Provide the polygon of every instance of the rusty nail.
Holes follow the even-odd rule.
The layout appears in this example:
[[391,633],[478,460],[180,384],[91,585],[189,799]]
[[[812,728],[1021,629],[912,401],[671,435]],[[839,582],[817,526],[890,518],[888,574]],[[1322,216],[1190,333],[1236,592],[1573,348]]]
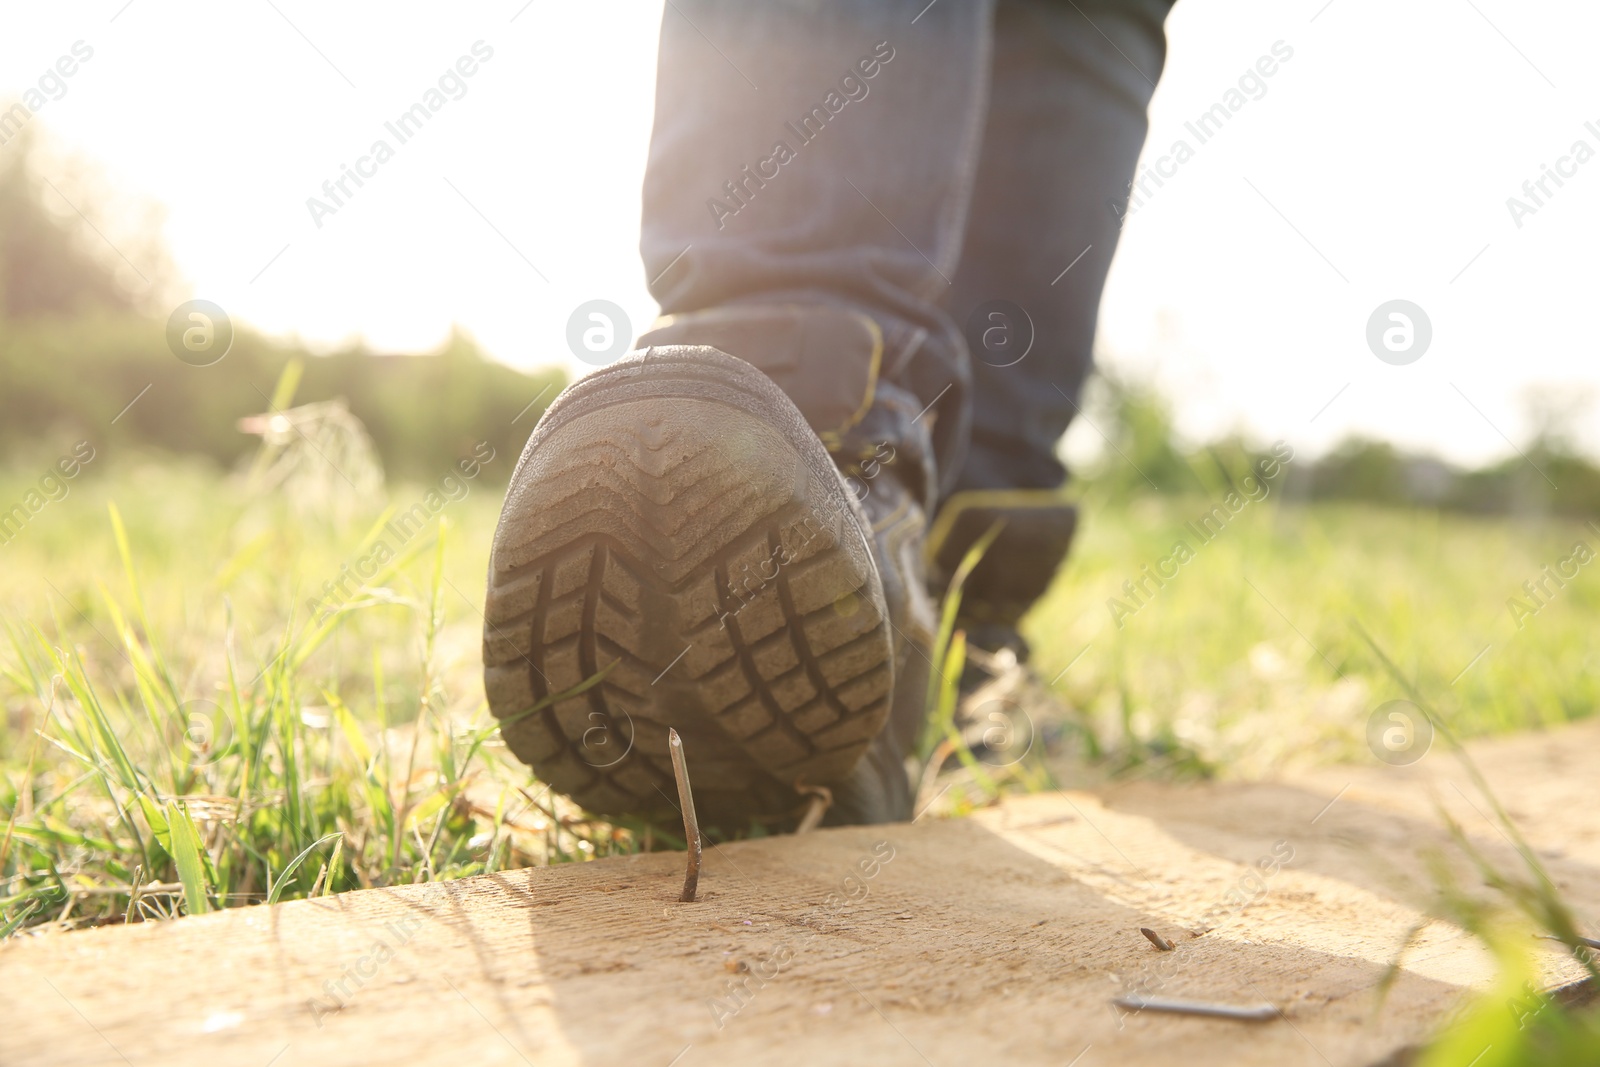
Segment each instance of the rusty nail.
[[1150,928],[1146,927],[1140,927],[1139,930],[1159,951],[1173,951],[1174,945]]
[[680,897],[680,902],[695,902],[702,852],[702,841],[697,822],[681,739],[675,729],[669,728],[669,748],[683,817],[687,850],[687,869],[684,888]]

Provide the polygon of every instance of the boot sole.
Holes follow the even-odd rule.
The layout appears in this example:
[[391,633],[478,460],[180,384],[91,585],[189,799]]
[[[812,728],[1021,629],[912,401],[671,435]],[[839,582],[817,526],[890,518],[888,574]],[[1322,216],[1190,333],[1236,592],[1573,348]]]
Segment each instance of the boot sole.
[[[796,785],[843,782],[886,722],[894,679],[891,625],[865,522],[820,441],[778,386],[749,364],[708,347],[657,347],[587,377],[553,403],[526,445],[504,503],[490,561],[484,643],[485,689],[508,746],[544,780],[596,814],[657,816],[677,809],[667,730],[682,736],[698,810],[706,823],[733,828],[793,816]],[[604,672],[603,679],[583,692],[529,713],[538,704]]]

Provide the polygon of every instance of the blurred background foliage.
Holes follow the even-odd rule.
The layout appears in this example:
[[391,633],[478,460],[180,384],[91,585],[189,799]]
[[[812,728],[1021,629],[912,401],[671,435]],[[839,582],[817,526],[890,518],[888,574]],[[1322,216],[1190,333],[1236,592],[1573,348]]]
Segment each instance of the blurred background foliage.
[[[480,441],[488,441],[499,455],[515,457],[545,407],[560,392],[566,377],[557,369],[527,374],[490,360],[468,335],[458,330],[436,351],[418,355],[380,355],[357,343],[329,354],[314,354],[292,341],[268,339],[235,322],[235,341],[225,358],[210,367],[193,367],[175,358],[165,343],[166,316],[184,297],[169,280],[174,274],[153,228],[115,234],[115,249],[106,235],[114,213],[89,180],[63,185],[42,178],[30,163],[37,151],[30,127],[0,158],[0,462],[32,462],[84,438],[110,458],[130,449],[203,456],[230,467],[254,452],[259,440],[239,430],[239,419],[266,412],[276,383],[291,360],[303,359],[305,366],[294,403],[342,399],[369,432],[385,471],[393,478],[436,480]],[[490,476],[504,481],[513,464],[501,463]],[[149,386],[148,391],[119,419],[118,412]]]
[[[1417,507],[1462,513],[1586,517],[1600,513],[1600,469],[1576,445],[1570,409],[1534,402],[1532,412],[1539,430],[1514,456],[1478,469],[1464,469],[1430,455],[1408,452],[1380,439],[1350,438],[1317,459],[1296,458],[1273,488],[1285,499],[1331,501]],[[1271,450],[1237,435],[1197,446],[1184,444],[1175,432],[1170,405],[1153,387],[1102,372],[1090,385],[1085,405],[1092,423],[1109,441],[1098,460],[1076,471],[1077,483],[1085,492],[1121,500],[1154,491],[1162,495],[1215,494]]]
[[[459,329],[435,352],[403,355],[378,354],[358,343],[332,353],[314,353],[292,340],[266,338],[235,321],[235,340],[227,357],[211,367],[194,368],[173,357],[165,342],[165,319],[184,296],[159,237],[159,211],[129,211],[87,167],[51,159],[55,181],[45,180],[33,162],[40,153],[30,126],[0,157],[0,464],[34,463],[83,438],[113,457],[126,449],[206,457],[227,468],[253,453],[258,441],[240,430],[238,420],[267,411],[274,385],[292,360],[305,360],[295,404],[342,399],[370,434],[385,473],[393,480],[433,480],[482,440],[502,455],[517,456],[531,428],[567,381],[558,367],[527,374],[494,361]],[[1533,411],[1538,430],[1515,457],[1472,471],[1377,440],[1351,438],[1315,461],[1299,458],[1276,488],[1290,500],[1334,500],[1488,514],[1587,516],[1600,512],[1600,469],[1574,444],[1571,409],[1547,402]],[[1179,440],[1168,402],[1150,385],[1103,373],[1092,382],[1086,402],[1093,424],[1110,441],[1099,460],[1075,472],[1080,490],[1120,500],[1151,492],[1165,495],[1214,494],[1265,451],[1237,435],[1199,446]],[[120,409],[149,386],[148,392],[113,425]],[[507,479],[513,464],[498,464],[491,479]]]

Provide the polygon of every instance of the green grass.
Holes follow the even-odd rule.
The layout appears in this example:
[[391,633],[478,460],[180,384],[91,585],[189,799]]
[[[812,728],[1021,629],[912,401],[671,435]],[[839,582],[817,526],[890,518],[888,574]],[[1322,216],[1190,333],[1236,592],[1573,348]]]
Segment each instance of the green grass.
[[[47,505],[0,554],[5,632],[0,635],[0,930],[57,922],[79,925],[483,872],[626,851],[634,840],[548,795],[501,749],[483,704],[479,662],[483,577],[500,488],[477,483],[403,544],[389,534],[396,557],[359,586],[347,583],[330,618],[319,625],[306,602],[363,555],[388,513],[363,514],[342,525],[325,522],[199,466],[128,463],[110,477],[75,484],[66,499]],[[422,486],[395,488],[391,498],[402,511],[429,491]],[[12,478],[0,481],[0,500],[23,492]]]
[[[325,520],[201,465],[127,461],[74,482],[66,499],[48,504],[0,554],[5,626],[0,734],[0,922],[31,925],[60,916],[88,923],[128,915],[133,881],[174,887],[141,903],[146,910],[216,906],[593,856],[638,847],[633,833],[596,823],[542,793],[488,729],[479,676],[482,582],[501,489],[476,480],[359,590],[347,584],[335,616],[318,626],[306,602],[367,554],[383,511]],[[1519,630],[1505,601],[1589,531],[1574,522],[1525,523],[1347,506],[1251,504],[1118,628],[1105,603],[1168,551],[1186,521],[1206,509],[1202,499],[1155,497],[1089,508],[1078,551],[1028,625],[1039,668],[1077,712],[1090,755],[1111,771],[1256,775],[1295,762],[1363,757],[1365,719],[1376,704],[1404,694],[1356,631],[1367,627],[1462,736],[1546,725],[1591,713],[1600,692],[1600,666],[1585,629],[1600,587],[1586,568]],[[953,696],[941,682],[927,744],[949,735]],[[28,467],[0,481],[0,500],[20,498],[32,476]],[[426,497],[429,486],[396,486],[389,495],[399,511]],[[187,861],[191,827],[202,854],[198,877]]]
[[[595,821],[543,789],[501,746],[482,698],[479,654],[483,576],[502,489],[476,479],[359,588],[349,585],[321,624],[307,606],[344,567],[368,556],[388,511],[355,508],[337,520],[296,508],[294,491],[265,493],[205,465],[107,456],[0,551],[0,934],[135,920],[634,851],[652,846],[646,832]],[[1586,624],[1600,604],[1600,568],[1587,566],[1519,628],[1506,601],[1593,531],[1576,522],[1503,520],[1353,506],[1253,503],[1141,605],[1121,588],[1169,551],[1184,524],[1210,506],[1202,498],[1146,497],[1124,504],[1090,502],[1077,551],[1027,626],[1039,671],[1072,708],[1067,731],[1101,773],[1252,776],[1304,762],[1365,758],[1365,719],[1382,701],[1421,697],[1455,737],[1543,727],[1592,714],[1600,694],[1600,665]],[[1517,1029],[1518,1049],[1592,1040],[1594,1023],[1548,1004]],[[1545,930],[1560,913],[1536,870],[1498,876],[1507,909]],[[952,738],[953,693],[938,679],[925,749]],[[38,472],[27,466],[0,476],[0,508],[21,497]],[[425,499],[429,485],[392,487],[395,510]],[[945,675],[953,678],[964,640],[944,633]],[[1456,916],[1490,939],[1496,927],[1481,913]],[[1461,1025],[1504,1030],[1485,1010]],[[1117,626],[1107,599],[1138,607]],[[1010,776],[1026,785],[1037,766]]]
[[[1090,505],[1076,550],[1051,594],[1026,623],[1038,670],[1082,713],[1098,749],[1123,765],[1150,764],[1229,776],[1253,776],[1291,764],[1366,758],[1364,726],[1376,706],[1405,693],[1358,634],[1363,627],[1391,654],[1406,678],[1434,696],[1442,718],[1462,737],[1555,725],[1593,714],[1600,702],[1600,652],[1593,644],[1590,622],[1600,604],[1600,567],[1591,562],[1519,627],[1506,601],[1527,596],[1521,586],[1569,554],[1578,539],[1600,550],[1600,537],[1579,521],[1524,521],[1352,505],[1251,503],[1161,587],[1137,606],[1122,587],[1170,552],[1183,527],[1211,505],[1200,497],[1143,498],[1122,509]],[[1114,597],[1138,609],[1116,621],[1106,603]]]

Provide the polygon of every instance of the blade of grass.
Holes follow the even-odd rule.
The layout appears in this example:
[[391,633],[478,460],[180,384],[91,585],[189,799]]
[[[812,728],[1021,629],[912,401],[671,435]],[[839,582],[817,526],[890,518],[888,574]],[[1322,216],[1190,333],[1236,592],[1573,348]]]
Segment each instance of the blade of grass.
[[174,704],[182,702],[175,682],[153,641],[153,629],[150,624],[145,602],[133,562],[129,542],[120,511],[114,502],[108,502],[108,506],[114,537],[131,593],[139,622],[149,649],[150,656],[161,680],[165,682],[169,694]]
[[302,851],[287,865],[275,881],[271,879],[270,869],[268,873],[269,887],[266,902],[268,906],[277,903],[296,872],[314,850],[329,841],[343,838],[342,832],[335,832],[327,835],[314,842]]
[[210,910],[205,873],[205,865],[201,857],[200,836],[187,812],[175,802],[169,802],[167,809],[168,837],[168,849],[184,890],[186,912],[191,915],[204,914]]
[[[293,356],[285,366],[274,388],[272,397],[269,402],[269,411],[275,413],[283,411],[291,404],[304,370],[304,360]],[[269,445],[270,435],[264,435],[251,467],[249,479],[252,483],[256,482],[282,447]]]
[[[939,626],[930,655],[930,671],[927,692],[940,699],[949,682],[941,668],[947,660],[961,601],[964,584],[1005,526],[1005,519],[999,519],[970,547],[952,575],[942,603]],[[936,716],[924,725],[924,733],[917,750],[919,761],[926,761],[943,736]]]
[[36,898],[29,903],[20,913],[0,926],[0,940],[7,938],[40,909],[42,902]]
[[1534,882],[1525,885],[1495,868],[1481,851],[1471,844],[1463,830],[1440,809],[1454,838],[1492,886],[1504,894],[1533,921],[1556,936],[1578,956],[1595,980],[1600,981],[1600,968],[1592,954],[1578,952],[1581,943],[1575,916],[1541,861],[1509,815],[1476,763],[1442,717],[1413,682],[1401,670],[1358,621],[1353,621],[1353,626],[1392,677],[1451,747],[1475,787],[1491,807],[1497,823],[1521,858]]

